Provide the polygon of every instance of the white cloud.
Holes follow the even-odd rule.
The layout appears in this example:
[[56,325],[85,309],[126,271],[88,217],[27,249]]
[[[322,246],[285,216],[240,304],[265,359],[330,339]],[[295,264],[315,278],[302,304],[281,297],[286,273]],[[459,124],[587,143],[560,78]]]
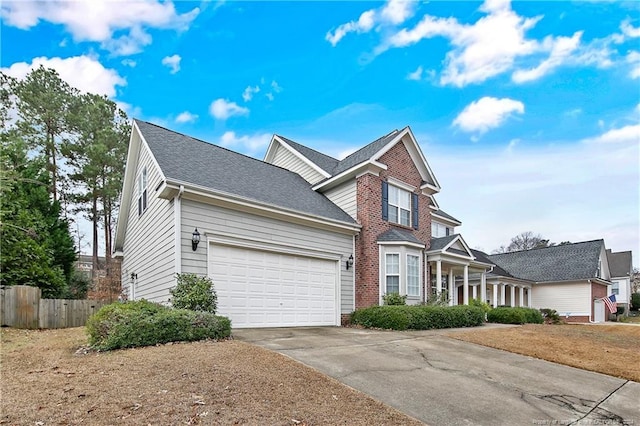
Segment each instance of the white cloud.
[[219,98],[211,103],[209,110],[211,115],[215,118],[221,120],[225,120],[230,117],[234,116],[247,115],[249,114],[249,109],[238,105],[234,102],[232,102],[226,99]]
[[239,136],[233,131],[227,131],[222,136],[219,142],[221,146],[231,148],[235,150],[243,152],[249,155],[253,155],[265,148],[269,143],[271,139],[271,135],[267,133],[263,133]]
[[[446,146],[430,146],[430,162],[443,188],[438,195],[438,202],[444,210],[462,220],[463,226],[458,230],[471,247],[480,247],[489,252],[508,242],[510,238],[524,231],[538,232],[555,242],[568,241],[576,242],[604,238],[606,246],[615,250],[633,250],[634,265],[640,265],[639,238],[640,199],[637,185],[640,178],[638,163],[640,143],[600,144],[573,142],[544,146],[527,144],[525,140],[510,151],[498,146],[483,146],[466,150],[462,156],[458,149]],[[594,202],[594,194],[605,194],[602,202]]]
[[327,32],[325,39],[335,47],[340,40],[349,33],[353,32],[360,33],[366,33],[372,30],[376,26],[391,25],[393,26],[401,24],[413,16],[416,2],[405,0],[388,0],[386,4],[380,8],[368,10],[362,13],[357,21],[351,21],[339,26],[332,32]]
[[170,73],[175,74],[180,70],[180,66],[181,58],[179,55],[175,54],[171,56],[167,56],[162,59],[162,65],[169,67],[171,69]]
[[[56,24],[63,25],[76,41],[102,42],[102,47],[117,55],[126,55],[140,52],[144,46],[151,43],[151,37],[144,28],[172,29],[181,31],[186,30],[199,13],[199,7],[179,15],[171,1],[144,0],[117,4],[109,0],[82,0],[70,1],[50,0],[45,2],[35,1],[13,1],[3,2],[0,13],[5,24],[23,29],[28,29],[38,25],[41,20]],[[114,37],[116,32],[125,32],[120,37]]]
[[122,65],[127,66],[133,68],[137,65],[137,62],[134,60],[128,58],[121,61],[121,63]]
[[423,70],[422,66],[418,66],[418,68],[414,71],[408,74],[406,78],[409,80],[419,81],[422,77]]
[[260,92],[260,87],[256,85],[257,86],[247,86],[242,95],[244,101],[246,102],[250,101],[253,97],[253,95],[259,92]]
[[274,92],[276,93],[280,93],[282,90],[282,89],[279,85],[274,79],[271,83],[271,87]]
[[632,79],[636,79],[640,78],[640,52],[636,51],[631,51],[626,55],[625,60],[627,63],[631,64],[632,67],[629,75]]
[[491,129],[498,127],[508,118],[514,113],[523,114],[525,109],[522,102],[506,98],[499,99],[492,97],[484,97],[479,100],[473,102],[465,107],[463,111],[459,114],[453,122],[453,125],[457,125],[460,129],[466,132],[477,132],[482,134]]
[[10,67],[0,69],[5,73],[19,79],[23,78],[32,70],[42,65],[47,68],[51,68],[57,71],[61,78],[72,86],[83,92],[105,95],[111,98],[116,95],[116,86],[126,86],[126,80],[118,74],[116,70],[106,68],[97,60],[88,56],[79,56],[64,58],[55,57],[51,58],[42,57],[34,58],[31,63],[22,62],[14,63]]
[[176,123],[187,123],[194,122],[198,119],[199,115],[193,114],[187,111],[185,111],[181,113],[175,119]]
[[265,96],[269,101],[273,101],[274,100],[274,96],[273,94],[269,92],[270,93],[266,93]]
[[486,1],[479,9],[487,14],[472,25],[459,23],[455,18],[440,18],[427,15],[412,29],[402,29],[391,36],[376,49],[376,53],[381,53],[390,47],[405,47],[415,44],[424,39],[440,36],[449,39],[454,48],[446,54],[445,68],[440,80],[441,84],[449,84],[460,87],[473,83],[478,83],[511,69],[517,57],[529,55],[540,49],[537,41],[525,39],[525,32],[535,26],[541,17],[527,18],[521,17],[511,10],[509,1]]
[[612,129],[600,135],[585,139],[581,142],[595,144],[635,144],[640,146],[640,123],[635,125],[628,125],[621,128]]
[[627,19],[621,23],[620,28],[625,36],[629,37],[630,38],[636,38],[640,37],[640,27],[633,27],[629,20]]
[[558,38],[546,37],[543,43],[543,48],[550,51],[549,57],[537,66],[533,68],[525,70],[518,70],[513,73],[512,80],[517,83],[521,83],[536,80],[549,73],[554,69],[565,63],[578,48],[583,31],[575,32],[572,37],[556,37]]

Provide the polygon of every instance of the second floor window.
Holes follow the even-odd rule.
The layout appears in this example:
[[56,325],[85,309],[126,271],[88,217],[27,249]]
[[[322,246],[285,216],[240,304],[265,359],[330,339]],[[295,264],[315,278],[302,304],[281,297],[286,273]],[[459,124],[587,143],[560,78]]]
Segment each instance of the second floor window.
[[619,282],[613,282],[611,286],[611,293],[615,295],[619,295]]
[[432,238],[437,238],[451,235],[451,228],[447,227],[444,225],[437,222],[432,222]]
[[387,221],[416,229],[418,229],[418,194],[414,193],[383,181],[382,184],[382,218]]
[[147,170],[148,169],[144,168],[138,177],[138,212],[139,216],[146,210],[147,206]]

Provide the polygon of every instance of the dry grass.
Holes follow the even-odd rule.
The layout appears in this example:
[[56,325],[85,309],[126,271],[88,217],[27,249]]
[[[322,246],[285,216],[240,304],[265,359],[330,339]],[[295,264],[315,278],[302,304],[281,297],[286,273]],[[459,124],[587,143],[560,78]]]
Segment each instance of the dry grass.
[[519,327],[468,331],[470,332],[450,333],[449,336],[458,339],[529,356],[596,372],[640,382],[640,327],[623,325],[529,325]]
[[422,424],[371,398],[282,355],[238,341],[183,343],[102,353],[75,351],[87,342],[82,328],[60,330],[36,331],[5,329],[1,331],[1,386],[2,394],[0,424],[34,424],[51,425],[82,424],[101,425],[112,424],[135,425],[158,424],[247,424],[291,425],[336,424],[361,425],[381,424],[398,425],[417,425]]

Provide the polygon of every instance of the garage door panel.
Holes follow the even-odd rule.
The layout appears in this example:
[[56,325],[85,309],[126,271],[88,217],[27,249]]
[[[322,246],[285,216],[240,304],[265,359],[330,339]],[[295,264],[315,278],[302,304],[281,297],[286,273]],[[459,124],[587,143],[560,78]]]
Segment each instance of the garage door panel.
[[312,325],[336,325],[337,317],[337,278],[336,261],[235,247],[219,246],[213,244],[210,251],[209,269],[218,297],[218,312],[231,318],[234,327],[254,327]]

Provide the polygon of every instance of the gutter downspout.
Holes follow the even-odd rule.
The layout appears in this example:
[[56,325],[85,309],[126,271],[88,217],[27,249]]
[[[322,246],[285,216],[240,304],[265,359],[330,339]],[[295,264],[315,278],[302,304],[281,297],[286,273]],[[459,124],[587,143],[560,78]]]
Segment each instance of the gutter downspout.
[[174,198],[174,255],[175,257],[174,262],[174,266],[175,274],[181,274],[181,198],[184,191],[184,186],[180,185],[178,194]]

